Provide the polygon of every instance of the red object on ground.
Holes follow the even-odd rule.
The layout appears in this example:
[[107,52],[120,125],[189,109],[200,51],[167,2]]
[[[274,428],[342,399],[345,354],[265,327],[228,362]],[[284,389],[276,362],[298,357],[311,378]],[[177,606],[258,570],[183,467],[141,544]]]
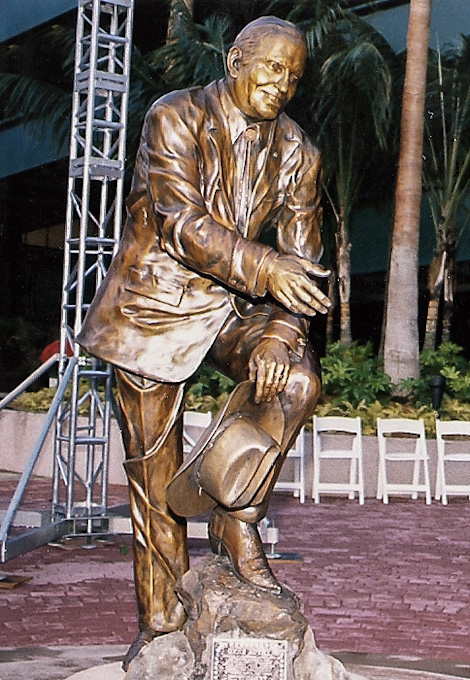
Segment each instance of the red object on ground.
[[[59,340],[56,340],[46,346],[41,353],[39,358],[42,364],[44,363],[55,354],[60,352],[60,347]],[[67,342],[67,356],[72,356],[73,352],[72,348],[69,342]]]

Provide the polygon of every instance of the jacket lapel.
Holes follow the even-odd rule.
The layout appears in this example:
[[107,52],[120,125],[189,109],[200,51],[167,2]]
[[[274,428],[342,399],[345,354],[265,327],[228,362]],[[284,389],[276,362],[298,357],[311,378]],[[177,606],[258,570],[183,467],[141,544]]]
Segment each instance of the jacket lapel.
[[268,192],[278,185],[279,171],[281,166],[299,145],[299,140],[294,137],[286,137],[279,139],[282,132],[282,127],[277,120],[272,128],[271,138],[268,142],[268,146],[265,164],[257,179],[254,189],[253,209],[252,214],[254,213],[266,196]]
[[279,154],[273,150],[273,143],[276,136],[277,120],[269,126],[268,138],[266,144],[267,145],[264,163],[257,176],[253,189],[252,213],[256,210],[268,191],[273,185],[279,170]]
[[213,193],[218,187],[222,194],[225,209],[231,224],[235,223],[234,214],[233,189],[235,165],[228,124],[220,99],[216,83],[213,83],[214,87],[209,86],[207,93],[207,108],[208,114],[206,147],[207,155],[204,159],[206,166],[205,174],[210,176],[209,180],[213,186]]

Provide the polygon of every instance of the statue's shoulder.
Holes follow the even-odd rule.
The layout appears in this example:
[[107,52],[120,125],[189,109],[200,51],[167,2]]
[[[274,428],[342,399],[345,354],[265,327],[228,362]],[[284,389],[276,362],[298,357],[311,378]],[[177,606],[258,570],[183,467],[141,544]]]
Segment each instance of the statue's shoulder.
[[303,150],[314,155],[319,154],[319,151],[305,132],[296,122],[285,113],[281,113],[278,119],[278,134],[280,133],[282,139],[289,142],[295,142],[302,146]]
[[193,118],[199,111],[202,116],[206,112],[209,104],[218,94],[216,82],[215,81],[206,86],[197,86],[173,91],[162,96],[153,103],[148,112],[150,116],[166,112],[178,112],[179,116],[189,115]]

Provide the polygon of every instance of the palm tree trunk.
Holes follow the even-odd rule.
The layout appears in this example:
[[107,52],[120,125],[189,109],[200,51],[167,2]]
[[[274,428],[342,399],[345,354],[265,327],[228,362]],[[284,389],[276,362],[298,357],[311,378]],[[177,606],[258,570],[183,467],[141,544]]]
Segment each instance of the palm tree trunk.
[[395,200],[395,215],[392,235],[385,328],[384,359],[384,368],[396,385],[401,379],[419,376],[418,290],[418,250],[422,183],[421,179],[424,119],[424,109],[431,0],[411,0],[407,44],[407,54],[401,127],[401,140]]
[[423,345],[423,350],[430,350],[436,348],[437,334],[440,300],[440,292],[436,295],[433,294],[428,301],[428,305],[426,322],[425,337]]
[[185,14],[185,9],[188,11],[191,17],[193,16],[194,4],[194,0],[171,0],[170,5],[170,12],[167,33],[167,42],[177,39],[182,32],[184,32],[186,23]]
[[424,350],[435,349],[437,344],[437,339],[438,323],[440,302],[442,295],[444,277],[446,269],[446,262],[447,260],[445,248],[440,238],[439,247],[439,251],[433,258],[428,271],[428,287],[429,297],[426,324],[425,336],[423,346]]
[[342,344],[348,344],[352,343],[351,328],[350,299],[351,285],[351,273],[350,254],[351,244],[349,241],[348,227],[346,221],[343,206],[340,206],[338,221],[338,228],[336,236],[336,252],[338,271],[339,296],[340,304],[340,337],[339,339]]
[[442,342],[449,342],[451,338],[451,331],[453,314],[455,285],[455,268],[456,256],[455,241],[449,249],[446,269],[444,275],[444,300],[442,326]]
[[326,324],[326,345],[327,347],[334,342],[334,317],[336,306],[336,279],[337,281],[335,266],[330,267],[331,271],[328,281],[328,296],[332,304],[328,310]]

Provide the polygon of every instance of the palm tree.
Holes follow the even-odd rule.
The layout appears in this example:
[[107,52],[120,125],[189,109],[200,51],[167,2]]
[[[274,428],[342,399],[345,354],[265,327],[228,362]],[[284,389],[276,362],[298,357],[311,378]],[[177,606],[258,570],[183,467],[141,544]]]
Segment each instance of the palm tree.
[[436,234],[436,244],[434,256],[428,271],[428,288],[429,296],[424,349],[434,349],[436,345],[440,304],[443,303],[442,326],[442,342],[450,340],[450,334],[455,284],[455,267],[457,243],[470,217],[467,212],[465,220],[459,214],[470,187],[470,37],[462,37],[461,48],[449,51],[445,56],[438,49],[436,80],[430,85],[426,106],[427,112],[423,177]]
[[385,320],[384,369],[396,385],[402,378],[419,377],[418,293],[418,245],[422,189],[421,178],[425,98],[431,0],[411,0],[407,42],[407,52],[401,128],[401,140],[395,200],[395,212],[389,268]]
[[171,0],[170,5],[170,12],[167,33],[167,41],[173,40],[178,38],[180,32],[184,32],[187,22],[188,17],[192,18],[194,9],[194,0]]
[[[188,9],[183,0],[174,0],[173,7],[178,4],[179,14],[183,14],[185,30],[181,30],[177,36],[144,55],[134,44],[132,51],[129,104],[127,156],[128,170],[132,169],[143,119],[151,103],[160,96],[171,90],[197,83],[205,83],[224,74],[224,56],[233,36],[230,32],[227,19],[210,17],[201,25],[194,23]],[[38,32],[35,41],[38,54],[50,54],[53,68],[40,68],[34,61],[31,70],[25,70],[22,64],[30,62],[18,53],[27,48],[12,44],[5,44],[0,50],[0,63],[4,65],[0,78],[0,101],[3,105],[4,117],[11,117],[30,127],[35,135],[44,135],[53,131],[52,138],[61,146],[70,134],[70,117],[74,63],[75,26],[56,24]],[[15,59],[8,58],[10,53],[15,54]]]
[[360,196],[362,180],[371,163],[378,158],[377,149],[385,150],[390,114],[391,76],[386,60],[376,46],[370,41],[360,40],[326,60],[321,69],[321,80],[312,103],[315,120],[318,126],[318,142],[324,158],[325,173],[324,186],[333,211],[336,223],[336,262],[339,290],[340,312],[340,342],[348,344],[352,341],[350,309],[351,274],[350,253],[351,245],[349,236],[351,212]]
[[35,58],[31,59],[28,53],[31,45],[15,41],[3,44],[0,48],[0,95],[4,118],[11,118],[27,126],[33,126],[35,134],[43,136],[50,132],[51,141],[57,140],[60,146],[68,137],[70,129],[70,117],[74,62],[75,26],[56,24],[36,31],[35,40]]
[[[333,5],[321,0],[313,4],[298,0],[260,0],[252,2],[250,18],[272,13],[295,22],[306,32],[310,50],[309,64],[289,112],[314,139],[322,139],[328,193],[338,217],[338,244],[344,327],[342,338],[350,339],[349,300],[350,281],[349,266],[349,216],[357,198],[363,171],[370,161],[372,150],[384,145],[390,93],[390,79],[385,61],[391,54],[390,48],[365,21],[342,10],[339,3]],[[165,92],[197,83],[203,84],[223,75],[225,56],[238,28],[227,14],[208,16],[200,25],[193,20],[188,0],[173,0],[172,7],[181,23],[175,22],[166,43],[145,54],[133,47],[128,137],[128,168],[132,167],[143,118],[151,102]],[[67,85],[56,93],[61,102],[61,115],[50,96],[50,89],[54,84],[21,75],[0,75],[0,97],[8,95],[10,111],[22,110],[30,123],[48,128],[51,123],[65,122],[61,135],[67,135],[73,62],[74,31],[71,27],[62,31],[63,43],[59,52],[65,82],[68,75]],[[342,97],[347,87],[348,113],[344,111]],[[22,96],[27,91],[29,106],[23,107]],[[356,134],[351,134],[350,116],[352,112]],[[317,115],[312,115],[316,110],[316,101],[319,106]],[[67,46],[71,52],[65,56]],[[176,31],[177,24],[183,29]]]

